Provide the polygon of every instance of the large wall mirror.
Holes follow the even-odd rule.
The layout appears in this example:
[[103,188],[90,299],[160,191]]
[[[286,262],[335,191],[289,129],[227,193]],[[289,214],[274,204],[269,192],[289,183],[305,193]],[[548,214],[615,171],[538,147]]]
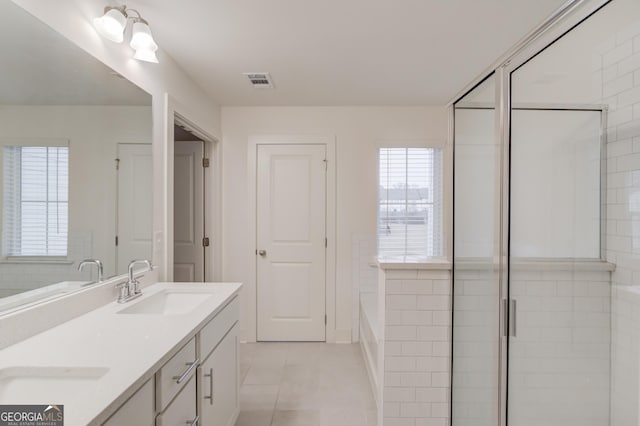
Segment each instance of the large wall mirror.
[[0,237],[0,315],[25,305],[89,287],[98,281],[97,267],[89,265],[79,272],[79,263],[85,259],[99,259],[103,264],[105,278],[125,273],[130,259],[151,257],[152,211],[152,121],[151,96],[104,65],[12,2],[4,1],[0,3],[0,53],[2,60],[0,79]]

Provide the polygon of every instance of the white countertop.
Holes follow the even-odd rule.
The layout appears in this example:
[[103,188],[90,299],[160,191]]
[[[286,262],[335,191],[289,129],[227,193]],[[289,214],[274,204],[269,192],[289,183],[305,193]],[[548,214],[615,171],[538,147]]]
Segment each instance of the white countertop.
[[[65,425],[72,426],[102,423],[164,364],[238,293],[242,285],[238,283],[159,283],[143,289],[143,296],[124,304],[114,302],[8,347],[0,351],[0,380],[4,369],[18,367],[27,369],[37,367],[93,367],[109,369],[102,377],[72,389],[60,389],[52,392],[48,400],[17,400],[8,395],[0,395],[0,404],[64,404]],[[138,314],[117,314],[117,312],[166,289],[192,290],[211,292],[213,296],[207,299],[193,310],[182,315]]]

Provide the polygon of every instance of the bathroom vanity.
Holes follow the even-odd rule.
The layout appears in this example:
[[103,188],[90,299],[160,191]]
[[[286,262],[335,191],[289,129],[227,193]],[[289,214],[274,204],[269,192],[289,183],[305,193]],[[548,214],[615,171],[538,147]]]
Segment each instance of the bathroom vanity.
[[65,426],[83,425],[210,425],[233,426],[239,410],[238,317],[240,283],[158,283],[144,289],[142,297],[124,304],[113,302],[6,348],[0,351],[0,404],[51,404],[64,405]]

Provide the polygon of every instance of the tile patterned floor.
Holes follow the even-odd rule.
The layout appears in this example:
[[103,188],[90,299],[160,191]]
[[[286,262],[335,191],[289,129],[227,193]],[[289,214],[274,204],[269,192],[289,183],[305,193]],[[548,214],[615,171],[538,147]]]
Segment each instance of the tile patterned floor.
[[376,426],[375,403],[359,346],[355,344],[341,345],[318,343],[257,343],[240,345],[241,379],[241,393],[240,413],[235,426]]

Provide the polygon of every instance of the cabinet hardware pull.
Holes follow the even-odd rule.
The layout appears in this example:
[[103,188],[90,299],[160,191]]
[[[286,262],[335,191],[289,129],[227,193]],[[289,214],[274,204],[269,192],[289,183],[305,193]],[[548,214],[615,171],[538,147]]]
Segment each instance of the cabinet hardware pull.
[[209,385],[210,395],[208,396],[203,397],[210,400],[210,405],[213,405],[213,368],[210,368],[209,370],[209,374],[205,374],[204,377],[206,377],[210,378],[210,383]]
[[199,362],[199,359],[196,359],[194,362],[185,364],[189,367],[180,375],[178,376],[173,376],[173,380],[175,380],[177,385],[178,384],[179,384],[187,378],[194,368],[196,368]]
[[194,420],[190,421],[186,421],[186,424],[190,426],[197,426],[197,425],[199,421],[199,415],[197,415]]

